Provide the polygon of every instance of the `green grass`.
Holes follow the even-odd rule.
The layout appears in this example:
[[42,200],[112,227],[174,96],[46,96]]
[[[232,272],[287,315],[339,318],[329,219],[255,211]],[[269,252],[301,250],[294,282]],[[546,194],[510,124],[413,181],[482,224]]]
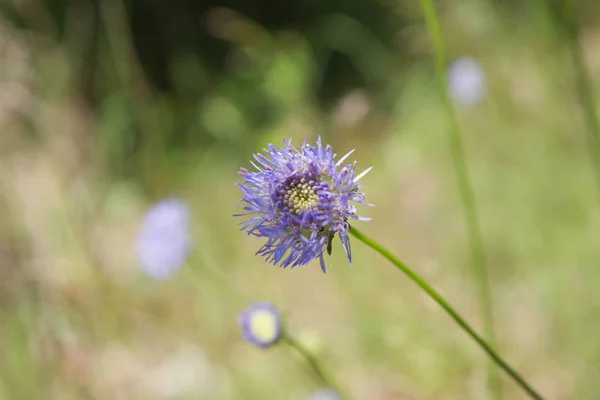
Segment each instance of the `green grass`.
[[[30,89],[35,108],[25,108],[29,126],[13,118],[0,121],[0,183],[6,199],[0,241],[20,244],[17,260],[0,257],[0,274],[16,291],[0,304],[0,398],[47,399],[248,399],[302,399],[316,387],[301,359],[284,347],[262,352],[241,341],[236,316],[252,299],[272,300],[283,310],[292,334],[316,333],[317,354],[326,369],[354,399],[486,399],[486,362],[480,351],[428,297],[367,247],[353,241],[353,268],[348,267],[340,247],[335,245],[329,272],[323,276],[317,263],[291,271],[272,267],[253,255],[261,241],[238,231],[233,214],[239,201],[236,170],[268,141],[322,134],[340,155],[355,147],[359,167],[376,167],[362,181],[373,208],[360,209],[374,220],[356,226],[383,243],[440,291],[480,333],[483,325],[470,258],[469,244],[448,146],[444,109],[436,98],[429,62],[397,70],[395,77],[404,87],[393,93],[394,111],[386,114],[374,101],[366,118],[348,127],[315,106],[305,76],[293,78],[299,95],[283,106],[278,123],[260,129],[244,126],[233,137],[219,136],[219,121],[199,119],[198,129],[214,130],[212,146],[171,149],[151,143],[130,158],[116,137],[98,137],[98,132],[128,131],[127,101],[138,101],[136,92],[117,98],[96,118],[87,114],[67,83],[73,79],[66,54],[42,43],[36,49]],[[471,6],[480,21],[492,21],[480,36],[457,22],[460,10],[445,13],[449,55],[471,50],[481,59],[489,79],[489,95],[479,107],[457,110],[483,231],[495,309],[496,334],[502,356],[549,400],[589,399],[600,389],[600,349],[596,337],[600,328],[599,265],[600,216],[593,171],[590,166],[573,73],[566,51],[548,52],[549,39],[526,25],[512,33],[488,9]],[[132,245],[143,211],[155,200],[171,193],[185,197],[192,207],[194,250],[186,266],[166,282],[151,281],[136,267]],[[168,100],[149,97],[142,104],[162,112],[166,132],[173,112]],[[141,179],[124,178],[114,160],[134,166]],[[504,399],[527,398],[503,377]],[[423,30],[414,34],[415,52],[429,53]],[[273,78],[267,90],[276,93],[288,83],[284,74]],[[295,56],[309,63],[311,55],[299,40]],[[286,59],[283,51],[267,61],[275,63]],[[600,32],[592,29],[585,38],[597,38]]]

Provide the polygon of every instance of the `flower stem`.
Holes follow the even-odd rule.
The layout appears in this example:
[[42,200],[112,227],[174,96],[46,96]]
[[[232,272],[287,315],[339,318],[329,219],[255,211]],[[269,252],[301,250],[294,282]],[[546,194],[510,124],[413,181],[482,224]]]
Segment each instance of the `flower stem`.
[[388,260],[404,273],[422,289],[449,314],[453,320],[482,348],[495,363],[503,370],[533,399],[540,400],[544,400],[525,380],[496,353],[493,349],[460,315],[442,296],[410,268],[396,257],[388,250],[376,241],[366,236],[355,228],[351,226],[350,233],[359,240],[376,251]]
[[320,384],[326,387],[333,389],[341,399],[348,399],[348,398],[335,383],[332,378],[328,377],[318,360],[314,355],[299,342],[284,331],[281,338],[281,341],[289,346],[299,353],[306,361],[315,375]]
[[600,191],[600,125],[596,110],[596,101],[593,88],[594,86],[590,77],[590,73],[585,64],[584,58],[579,40],[579,31],[580,31],[578,19],[575,13],[575,5],[573,0],[565,0],[562,16],[556,18],[564,18],[564,23],[557,19],[556,25],[560,27],[566,39],[572,63],[574,67],[576,76],[576,85],[582,109],[582,113],[585,121],[587,132],[586,136],[590,159],[593,167],[596,180],[597,187]]
[[[463,207],[465,220],[468,232],[471,254],[471,260],[477,287],[477,295],[481,308],[485,336],[492,346],[496,346],[496,338],[493,320],[493,308],[491,291],[481,229],[477,209],[477,205],[466,162],[459,124],[452,102],[448,94],[448,87],[446,75],[445,47],[438,15],[433,0],[419,0],[424,13],[425,23],[432,41],[435,59],[435,73],[438,89],[442,97],[444,107],[450,125],[449,136],[455,174],[460,197]],[[496,370],[489,363],[488,372],[488,382],[490,390],[498,400],[502,397],[502,383]]]

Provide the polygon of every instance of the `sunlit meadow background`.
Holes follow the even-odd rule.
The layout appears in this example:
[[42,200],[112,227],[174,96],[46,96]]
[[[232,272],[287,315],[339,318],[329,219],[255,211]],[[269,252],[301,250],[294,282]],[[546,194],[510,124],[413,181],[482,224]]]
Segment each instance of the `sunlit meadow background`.
[[[362,181],[370,206],[358,210],[374,219],[356,226],[382,242],[439,289],[480,332],[482,323],[467,234],[449,147],[448,123],[435,87],[431,47],[418,1],[293,2],[213,4],[128,1],[54,1],[0,0],[0,204],[0,399],[303,399],[317,387],[301,359],[284,347],[260,350],[241,340],[236,316],[252,300],[269,300],[280,306],[291,332],[320,357],[325,367],[354,399],[487,399],[485,355],[437,306],[385,260],[361,244],[353,241],[354,266],[349,267],[337,242],[325,276],[316,262],[293,270],[276,268],[253,255],[262,242],[239,231],[234,218],[239,201],[236,171],[268,143],[291,137],[295,144],[321,136],[340,156],[355,147],[359,169],[375,167]],[[485,92],[475,104],[455,103],[480,216],[492,288],[499,352],[549,400],[592,400],[600,389],[600,196],[595,181],[575,72],[562,19],[566,9],[562,2],[449,0],[438,2],[448,61],[465,55],[477,60],[485,74]],[[166,280],[153,280],[139,267],[134,245],[144,212],[157,201],[174,195],[188,201],[194,247],[185,265]],[[577,2],[578,38],[595,95],[600,88],[600,29],[596,1]],[[517,387],[503,376],[504,399],[525,399]]]

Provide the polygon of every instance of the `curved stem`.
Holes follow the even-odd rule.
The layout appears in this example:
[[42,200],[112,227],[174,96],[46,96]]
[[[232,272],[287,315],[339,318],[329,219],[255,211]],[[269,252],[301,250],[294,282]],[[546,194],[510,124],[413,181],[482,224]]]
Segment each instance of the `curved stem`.
[[[419,0],[424,13],[425,23],[432,41],[435,60],[435,73],[438,89],[442,97],[444,109],[450,124],[449,137],[454,169],[459,193],[464,212],[465,220],[468,232],[471,254],[471,261],[475,277],[486,339],[490,341],[492,346],[496,346],[496,338],[493,320],[493,306],[486,259],[484,250],[483,237],[478,216],[477,205],[466,162],[459,124],[452,102],[448,94],[448,85],[446,75],[445,47],[438,15],[433,0]],[[497,400],[502,397],[502,384],[498,374],[490,363],[488,370],[488,383],[491,391]]]
[[321,385],[333,389],[341,399],[348,399],[341,390],[335,383],[333,379],[329,378],[320,364],[318,360],[312,353],[284,331],[282,335],[281,340],[295,350],[306,360]]
[[404,273],[431,297],[434,301],[440,305],[461,328],[478,344],[499,367],[503,370],[532,398],[538,400],[544,400],[525,380],[496,353],[493,349],[460,315],[442,296],[410,268],[396,257],[388,250],[377,242],[363,234],[355,228],[351,226],[350,231],[352,235],[376,251],[388,260]]

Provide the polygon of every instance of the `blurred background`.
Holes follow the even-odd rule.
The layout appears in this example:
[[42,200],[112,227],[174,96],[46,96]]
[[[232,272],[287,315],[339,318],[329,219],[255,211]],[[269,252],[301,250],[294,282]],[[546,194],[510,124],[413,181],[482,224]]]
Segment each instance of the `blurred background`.
[[[446,115],[435,84],[431,44],[417,0],[240,1],[72,0],[0,0],[0,329],[0,399],[304,399],[316,388],[302,361],[285,348],[257,349],[241,339],[236,315],[252,300],[270,300],[280,308],[291,332],[310,348],[353,399],[487,399],[486,358],[442,310],[382,258],[355,240],[351,269],[337,242],[325,276],[316,262],[293,270],[276,268],[253,255],[263,241],[240,232],[233,216],[240,201],[236,171],[269,143],[292,137],[295,144],[321,136],[340,155],[354,148],[359,170],[375,167],[362,181],[370,206],[358,210],[374,219],[356,226],[394,251],[438,289],[481,332],[483,327],[464,216],[453,168]],[[549,400],[594,399],[600,389],[600,251],[600,205],[580,91],[596,96],[600,88],[600,6],[596,0],[575,1],[572,9],[559,0],[439,0],[437,4],[447,47],[449,88],[461,128],[467,163],[478,205],[491,284],[499,352]],[[189,211],[183,214],[191,239],[184,263],[158,276],[143,265],[139,240],[148,208],[167,197],[185,201]],[[572,57],[574,45],[580,50],[592,80],[582,83]],[[504,399],[525,399],[517,387],[503,376]]]

